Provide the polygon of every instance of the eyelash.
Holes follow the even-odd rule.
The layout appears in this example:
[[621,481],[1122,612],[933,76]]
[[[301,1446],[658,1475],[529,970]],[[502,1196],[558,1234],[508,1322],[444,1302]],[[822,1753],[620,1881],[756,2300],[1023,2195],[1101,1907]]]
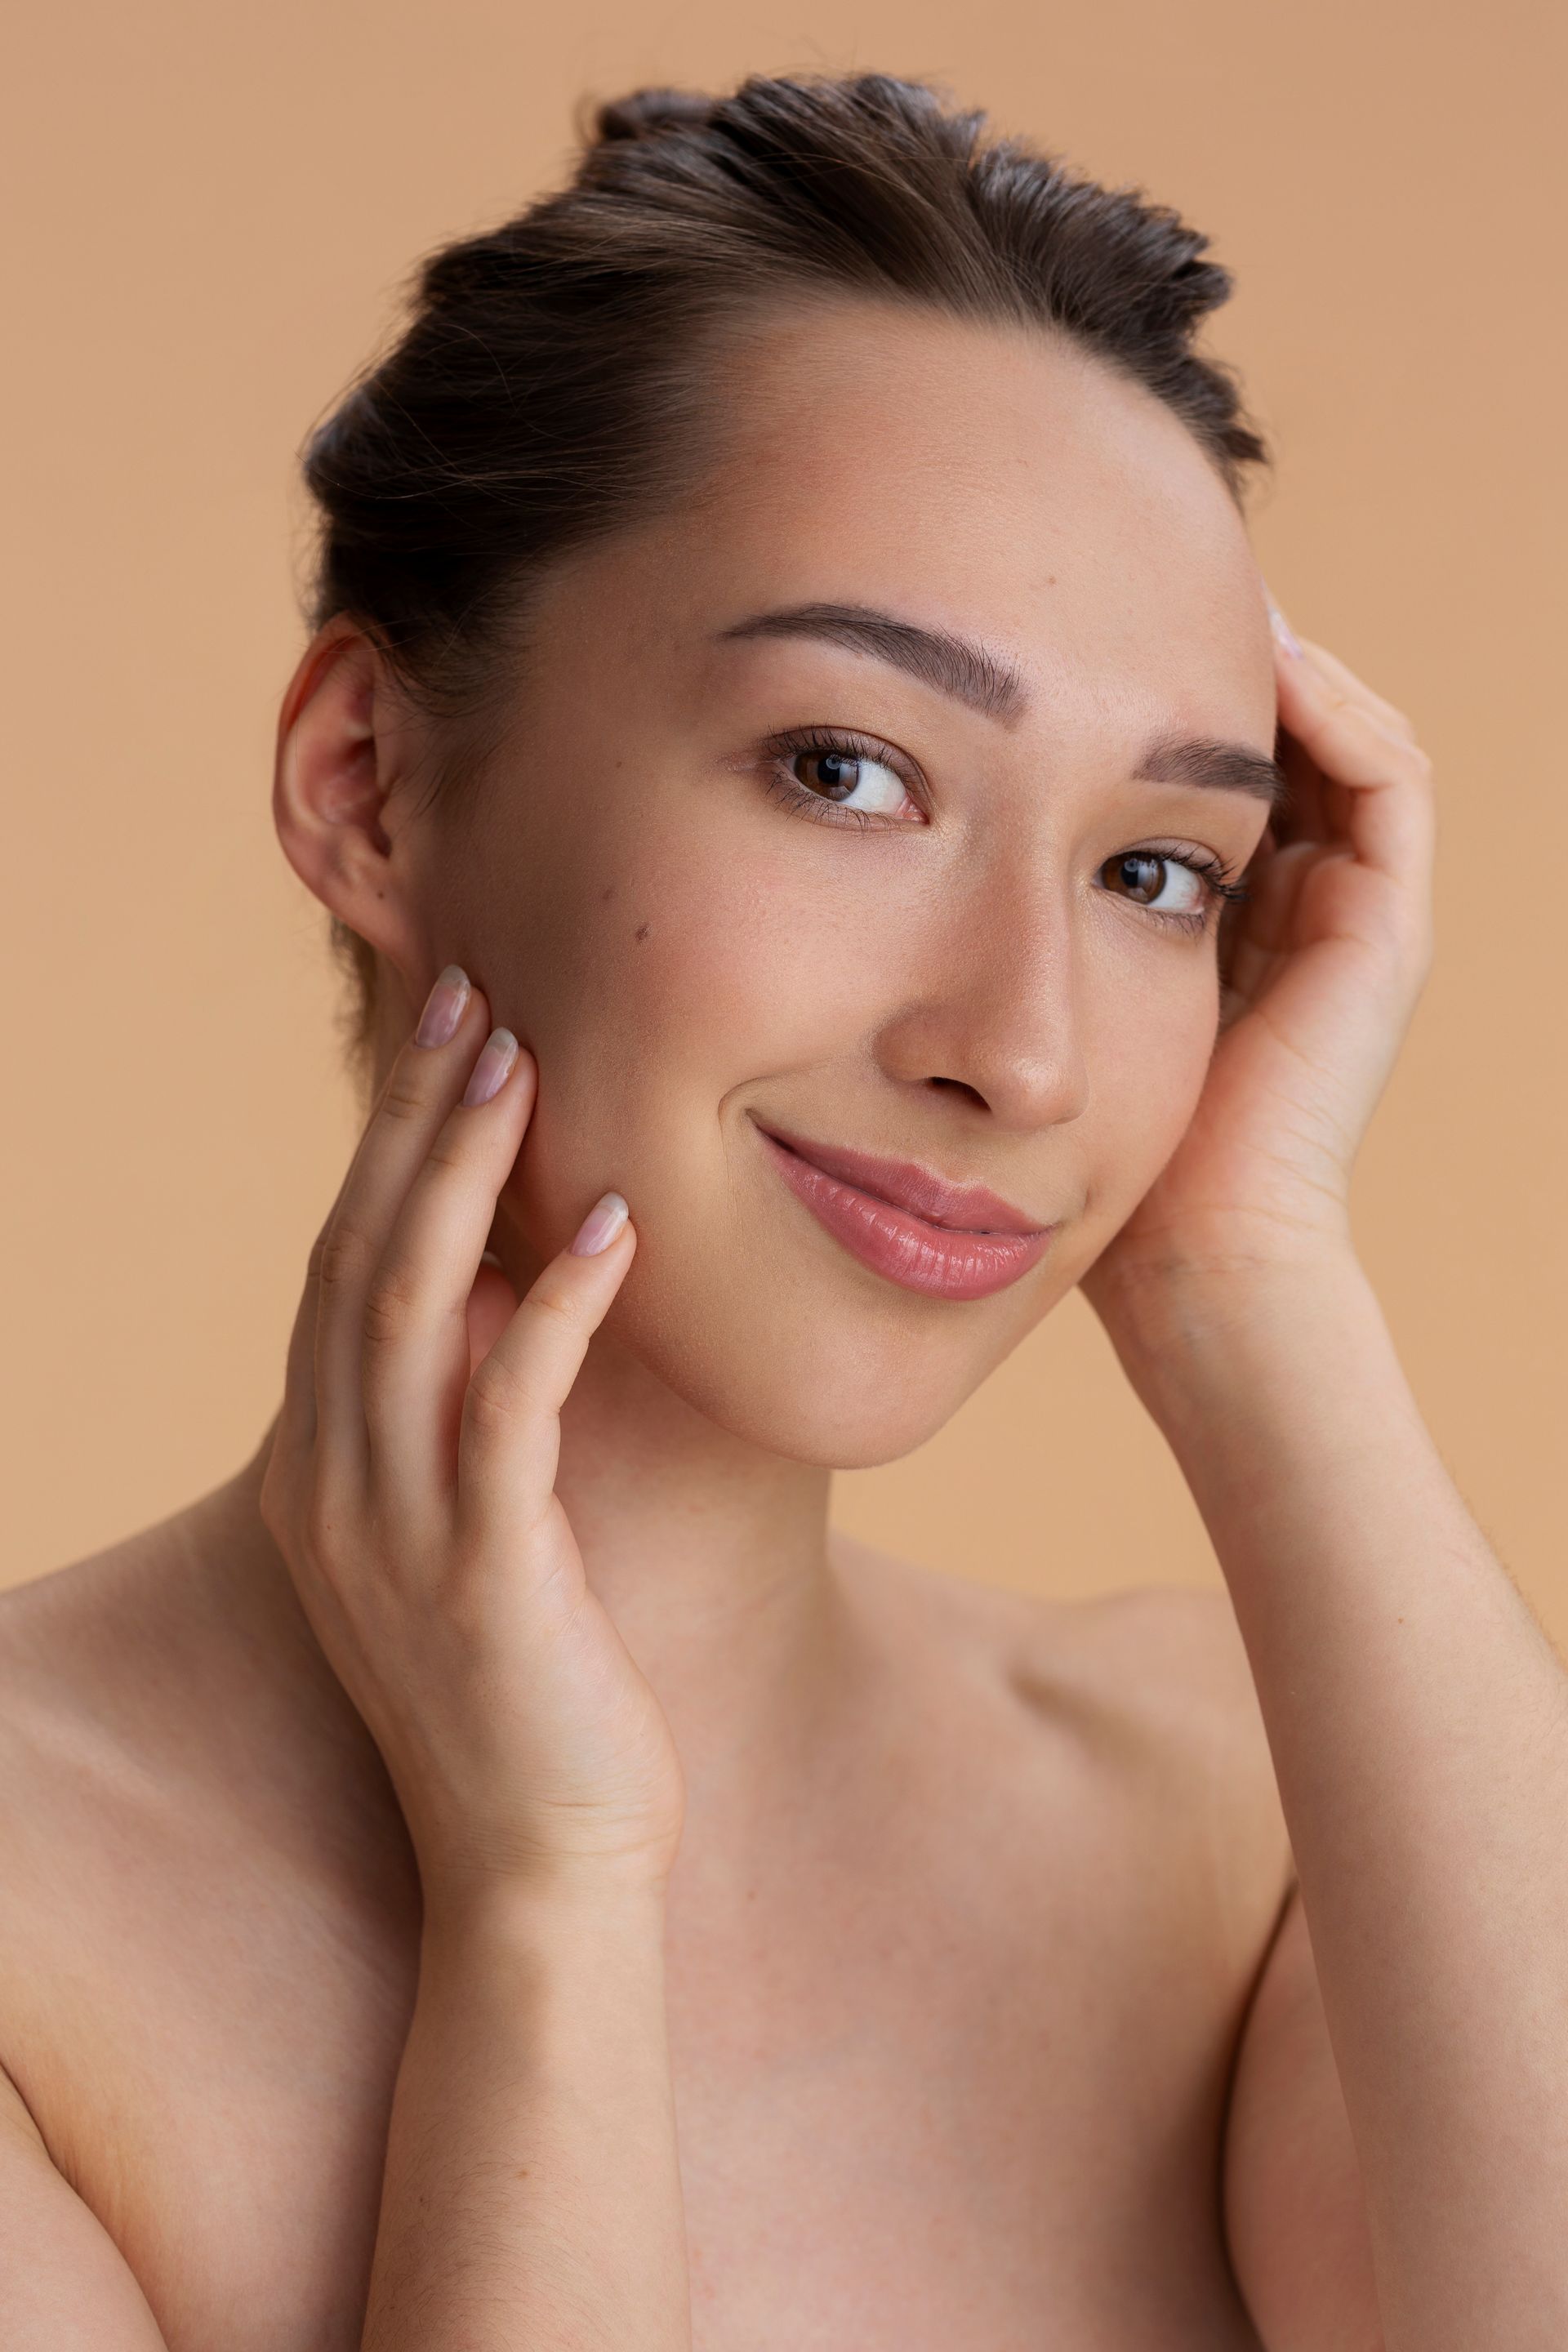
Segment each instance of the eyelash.
[[[802,784],[790,773],[793,760],[804,754],[830,755],[870,760],[889,767],[910,789],[902,760],[889,746],[853,731],[811,727],[787,732],[773,739],[763,773],[768,793],[788,812],[812,822],[867,830],[882,829],[897,822],[831,803]],[[1206,887],[1207,904],[1200,910],[1183,912],[1145,908],[1142,910],[1155,921],[1197,935],[1209,929],[1215,910],[1250,897],[1247,888],[1237,880],[1237,871],[1215,855],[1183,845],[1152,842],[1118,854],[1123,856],[1145,855],[1163,859],[1196,873]]]

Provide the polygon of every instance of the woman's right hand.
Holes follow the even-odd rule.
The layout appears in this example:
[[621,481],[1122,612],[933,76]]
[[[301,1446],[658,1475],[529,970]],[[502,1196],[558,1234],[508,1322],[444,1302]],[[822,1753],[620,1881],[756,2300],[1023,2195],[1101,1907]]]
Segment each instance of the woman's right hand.
[[633,1257],[636,1240],[616,1194],[591,1213],[577,1243],[612,1230],[597,1251],[564,1250],[545,1266],[521,1304],[497,1268],[480,1265],[499,1196],[525,1136],[538,1076],[531,1057],[489,1022],[484,999],[453,966],[438,979],[417,1031],[395,1061],[310,1262],[260,1505],[322,1650],[380,1748],[410,1830],[428,1904],[500,1882],[587,1874],[662,1883],[679,1845],[684,1802],[681,1771],[664,1713],[587,1579],[554,1486],[563,1403]]

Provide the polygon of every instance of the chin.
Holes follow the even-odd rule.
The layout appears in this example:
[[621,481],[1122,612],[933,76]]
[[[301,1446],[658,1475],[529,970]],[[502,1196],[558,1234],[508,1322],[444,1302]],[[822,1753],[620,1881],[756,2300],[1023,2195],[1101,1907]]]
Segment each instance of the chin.
[[710,1417],[739,1437],[778,1456],[837,1472],[873,1468],[897,1461],[918,1448],[939,1431],[965,1400],[964,1394],[950,1394],[919,1412],[895,1400],[883,1411],[863,1409],[835,1415],[795,1397],[760,1393],[743,1401],[748,1409],[743,1417],[731,1410],[706,1408]]
[[940,1304],[879,1282],[868,1291],[861,1279],[728,1283],[700,1289],[657,1281],[651,1248],[640,1271],[636,1264],[611,1313],[610,1325],[619,1344],[685,1402],[731,1435],[782,1457],[839,1471],[876,1467],[906,1455],[938,1432],[1056,1301],[1059,1285],[1028,1303]]
[[873,1401],[858,1394],[838,1400],[784,1389],[776,1379],[754,1377],[747,1381],[715,1381],[706,1376],[710,1367],[654,1367],[685,1401],[730,1434],[778,1457],[837,1472],[870,1468],[896,1461],[918,1448],[943,1426],[969,1393],[946,1391],[938,1398],[897,1396]]

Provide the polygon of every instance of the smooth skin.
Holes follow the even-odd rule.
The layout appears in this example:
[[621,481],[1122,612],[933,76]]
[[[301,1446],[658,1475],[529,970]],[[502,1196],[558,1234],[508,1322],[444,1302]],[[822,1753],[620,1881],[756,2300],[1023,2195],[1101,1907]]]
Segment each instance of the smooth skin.
[[[826,305],[766,322],[713,373],[718,436],[689,504],[567,562],[537,598],[509,701],[461,793],[431,802],[426,729],[355,628],[333,623],[301,660],[279,722],[278,824],[296,870],[384,959],[385,1017],[374,1115],[310,1261],[279,1414],[251,1465],[173,1522],[8,1598],[2,1619],[0,2330],[21,2352],[276,2347],[899,2347],[1094,2345],[1097,2352],[1542,2352],[1568,2338],[1567,1706],[1562,1670],[1436,1459],[1349,1234],[1349,1172],[1430,962],[1432,777],[1407,721],[1321,647],[1279,637],[1237,512],[1184,428],[1142,392],[1040,337]],[[1058,1606],[924,1574],[827,1534],[829,1472],[919,1444],[1069,1287],[1081,1284],[1204,1510],[1229,1591]],[[990,1300],[945,1302],[888,1284],[830,1242],[765,1163],[754,1118],[991,1185],[1061,1230],[1038,1268]],[[728,634],[758,611],[827,600],[964,635],[1017,669],[1024,696],[1002,716],[841,642]],[[1153,843],[1248,875],[1241,916],[1183,929],[1107,881]],[[1291,805],[1138,772],[1156,732],[1273,751],[1279,724]],[[780,735],[855,730],[879,814],[858,824],[790,802]],[[570,1241],[612,1188],[632,1216],[592,1254]],[[1042,1543],[1058,1475],[1042,1433]]]

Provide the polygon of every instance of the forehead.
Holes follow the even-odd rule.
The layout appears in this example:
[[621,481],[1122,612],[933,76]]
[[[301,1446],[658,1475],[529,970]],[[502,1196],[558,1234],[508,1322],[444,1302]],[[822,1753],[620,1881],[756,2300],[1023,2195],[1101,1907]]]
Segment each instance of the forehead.
[[1242,519],[1218,474],[1182,421],[1151,394],[1064,339],[1028,328],[965,322],[881,303],[838,302],[764,319],[732,335],[710,362],[705,390],[713,435],[694,495],[651,524],[596,551],[578,581],[602,628],[616,606],[632,639],[662,657],[764,607],[826,601],[892,612],[994,645],[1040,684],[1093,700],[1131,698],[1170,717],[1248,725],[1266,742],[1272,724],[1272,672],[1262,586]]
[[764,529],[778,552],[811,564],[858,560],[887,572],[917,562],[922,580],[948,580],[956,592],[1027,605],[1049,583],[1122,610],[1199,595],[1205,608],[1250,610],[1262,593],[1242,519],[1220,478],[1187,427],[1155,396],[1062,337],[871,304],[846,304],[758,327],[726,355],[716,387],[721,452],[702,499],[705,525],[742,538]]

